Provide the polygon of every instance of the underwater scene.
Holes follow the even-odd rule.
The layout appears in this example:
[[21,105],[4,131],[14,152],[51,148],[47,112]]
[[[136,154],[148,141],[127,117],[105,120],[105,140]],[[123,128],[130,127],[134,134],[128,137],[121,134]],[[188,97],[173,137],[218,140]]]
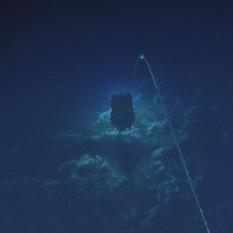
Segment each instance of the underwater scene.
[[233,25],[232,4],[196,3],[174,3],[167,1],[126,2],[122,3],[110,0],[99,3],[92,1],[79,2],[39,1],[31,4],[17,2],[2,5],[1,14],[3,25],[1,32],[1,61],[0,80],[1,98],[0,194],[0,233],[233,233],[233,65]]

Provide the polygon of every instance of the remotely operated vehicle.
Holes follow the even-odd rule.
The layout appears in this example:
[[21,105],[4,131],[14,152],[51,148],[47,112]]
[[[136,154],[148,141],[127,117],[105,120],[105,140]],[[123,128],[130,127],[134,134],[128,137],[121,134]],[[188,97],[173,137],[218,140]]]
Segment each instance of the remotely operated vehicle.
[[118,93],[120,94],[116,94],[112,95],[111,100],[111,118],[110,116],[111,124],[120,132],[121,132],[127,129],[131,129],[135,121],[135,115],[133,107],[132,96],[130,93]]

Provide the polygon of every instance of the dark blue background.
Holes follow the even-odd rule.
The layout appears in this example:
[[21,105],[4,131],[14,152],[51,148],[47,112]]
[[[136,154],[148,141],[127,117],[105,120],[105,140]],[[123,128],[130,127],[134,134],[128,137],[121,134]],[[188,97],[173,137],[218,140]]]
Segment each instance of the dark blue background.
[[[104,1],[100,3],[89,1],[83,3],[47,1],[39,1],[35,3],[10,2],[1,6],[0,13],[1,36],[0,41],[0,86],[1,100],[0,129],[2,170],[7,174],[8,168],[4,164],[8,152],[20,148],[29,147],[33,141],[53,133],[60,126],[60,122],[65,116],[78,111],[100,112],[108,103],[111,92],[117,88],[125,85],[133,77],[134,62],[139,53],[145,53],[160,78],[162,92],[172,98],[188,99],[198,93],[202,107],[199,111],[199,127],[193,130],[191,139],[184,147],[185,152],[193,156],[192,160],[196,161],[206,172],[206,177],[199,189],[204,205],[209,210],[212,228],[222,227],[221,232],[232,233],[233,181],[232,183],[233,151],[232,145],[233,139],[232,121],[233,117],[232,79],[233,75],[233,23],[232,4],[220,3],[176,3],[149,1],[139,3],[131,2]],[[26,154],[21,160],[23,164],[28,159]],[[41,149],[41,153],[46,154],[47,147]],[[196,173],[195,166],[191,169]],[[216,212],[219,217],[215,220]]]

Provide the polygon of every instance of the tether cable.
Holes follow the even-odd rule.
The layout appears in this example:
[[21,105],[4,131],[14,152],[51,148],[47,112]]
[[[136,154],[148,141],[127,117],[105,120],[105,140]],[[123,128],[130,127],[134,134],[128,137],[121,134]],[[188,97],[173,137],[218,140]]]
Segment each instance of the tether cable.
[[173,126],[170,119],[169,119],[165,105],[161,96],[159,86],[156,81],[155,76],[151,68],[150,64],[147,59],[143,54],[142,54],[137,57],[135,65],[135,69],[134,74],[136,75],[138,64],[140,61],[144,61],[147,66],[150,73],[151,79],[152,77],[153,84],[158,94],[159,99],[161,103],[162,108],[164,115],[168,122],[169,129],[171,133],[173,139],[182,164],[185,171],[186,176],[194,198],[197,206],[200,212],[204,225],[206,229],[207,233],[211,233],[209,229],[207,221],[203,210],[200,204],[200,202],[197,194],[194,187],[189,171],[187,164],[185,160],[184,154],[179,143]]

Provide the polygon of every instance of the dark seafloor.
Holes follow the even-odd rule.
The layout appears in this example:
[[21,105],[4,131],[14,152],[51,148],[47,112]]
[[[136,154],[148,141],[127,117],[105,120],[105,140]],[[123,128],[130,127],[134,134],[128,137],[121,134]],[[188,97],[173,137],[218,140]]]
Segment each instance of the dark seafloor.
[[[81,3],[52,1],[40,1],[36,2],[12,2],[1,4],[0,77],[1,105],[0,124],[0,232],[5,233],[186,233],[202,233],[206,231],[186,178],[157,96],[145,64],[139,64],[137,76],[133,78],[135,60],[142,51],[149,59],[158,79],[164,101],[186,159],[194,185],[212,233],[233,233],[233,227],[233,129],[232,125],[233,115],[232,81],[233,73],[233,20],[231,3],[177,3],[149,1],[139,3],[110,1]],[[136,123],[130,134],[126,132],[119,134],[114,130],[109,121],[110,100],[111,94],[128,89],[133,95]]]

